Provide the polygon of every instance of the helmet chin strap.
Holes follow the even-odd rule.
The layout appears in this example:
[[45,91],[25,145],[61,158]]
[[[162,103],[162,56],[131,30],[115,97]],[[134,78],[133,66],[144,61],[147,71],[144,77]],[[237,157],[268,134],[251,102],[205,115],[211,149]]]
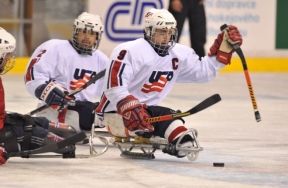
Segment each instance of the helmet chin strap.
[[171,46],[167,44],[168,45],[163,46],[165,45],[161,45],[153,43],[146,34],[144,34],[144,38],[151,46],[154,50],[159,56],[163,57],[169,54],[169,52],[168,51]]
[[157,54],[163,57],[169,54],[168,49],[169,51],[170,46],[168,45],[164,46],[155,44],[153,45],[152,46],[154,50],[155,50]]
[[78,44],[77,42],[70,40],[69,41],[69,42],[72,46],[77,52],[79,54],[93,55],[92,54],[92,49],[90,50],[81,48]]

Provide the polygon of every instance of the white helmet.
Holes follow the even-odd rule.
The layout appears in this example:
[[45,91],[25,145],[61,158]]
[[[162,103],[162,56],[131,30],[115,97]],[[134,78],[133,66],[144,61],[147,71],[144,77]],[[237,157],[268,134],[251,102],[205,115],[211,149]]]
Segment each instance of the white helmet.
[[0,74],[4,74],[14,67],[15,60],[13,54],[15,50],[16,46],[16,41],[14,37],[4,29],[0,27]]
[[[95,51],[98,47],[100,43],[101,38],[103,31],[103,26],[101,17],[97,15],[92,14],[85,12],[84,12],[78,16],[75,20],[74,23],[73,38],[72,43],[75,49],[81,53],[84,54],[89,54],[91,55],[93,51]],[[79,31],[80,30],[90,30],[96,33],[96,41],[92,47],[88,47],[85,45],[80,44],[77,40],[77,35]]]
[[[144,23],[144,37],[152,46],[159,55],[165,56],[168,52],[169,48],[173,47],[175,45],[177,37],[177,29],[176,27],[177,23],[174,17],[170,12],[165,9],[156,9],[152,8],[145,14]],[[170,41],[166,44],[159,44],[155,43],[153,39],[153,35],[155,34],[156,30],[170,30],[171,34]]]

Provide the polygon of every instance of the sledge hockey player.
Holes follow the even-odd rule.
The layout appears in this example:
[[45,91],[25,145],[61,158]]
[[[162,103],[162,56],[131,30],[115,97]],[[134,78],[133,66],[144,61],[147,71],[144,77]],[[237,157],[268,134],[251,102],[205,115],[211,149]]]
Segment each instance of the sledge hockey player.
[[96,97],[100,98],[103,92],[102,87],[103,78],[96,81],[96,82],[72,97],[67,94],[80,88],[91,79],[90,78],[106,68],[109,58],[103,53],[97,49],[100,43],[103,30],[103,25],[100,16],[84,12],[75,19],[73,27],[73,36],[71,40],[62,40],[52,39],[41,44],[33,53],[26,71],[25,80],[26,87],[29,93],[41,100],[51,107],[38,113],[37,115],[46,117],[57,125],[59,123],[65,123],[74,127],[77,131],[82,130],[90,130],[93,123],[95,114],[94,111],[97,106]]
[[[52,133],[48,133],[49,122],[46,118],[42,117],[32,117],[27,115],[23,115],[16,113],[7,113],[5,110],[4,88],[0,76],[0,165],[4,164],[7,160],[10,153],[15,153],[23,151],[33,150],[42,146],[48,142],[58,142],[64,139]],[[16,46],[16,41],[14,37],[4,29],[0,27],[0,74],[2,75],[9,71],[9,70],[13,68],[15,60],[13,54],[15,50]],[[76,147],[72,146],[57,152],[70,152],[74,153]]]
[[[221,32],[210,49],[209,55],[199,59],[194,50],[189,47],[176,43],[177,36],[176,21],[170,12],[164,9],[152,9],[145,14],[144,33],[144,38],[140,38],[133,41],[126,42],[119,45],[113,50],[110,61],[111,63],[105,76],[104,93],[96,110],[97,113],[104,112],[104,119],[103,123],[107,126],[112,135],[127,137],[137,135],[148,137],[152,135],[161,137],[167,139],[169,143],[169,147],[163,149],[162,152],[178,157],[184,157],[187,153],[176,149],[175,144],[179,143],[181,147],[187,147],[191,146],[196,138],[195,134],[188,134],[186,125],[183,119],[179,118],[169,121],[151,123],[146,123],[145,118],[169,114],[176,112],[169,108],[157,105],[167,96],[175,83],[200,83],[209,81],[216,76],[218,70],[226,65],[230,64],[233,49],[227,44],[227,40],[232,43],[242,45],[242,38],[236,26],[229,25],[225,33]],[[117,118],[119,113],[123,118]],[[124,125],[127,129],[123,129]]]

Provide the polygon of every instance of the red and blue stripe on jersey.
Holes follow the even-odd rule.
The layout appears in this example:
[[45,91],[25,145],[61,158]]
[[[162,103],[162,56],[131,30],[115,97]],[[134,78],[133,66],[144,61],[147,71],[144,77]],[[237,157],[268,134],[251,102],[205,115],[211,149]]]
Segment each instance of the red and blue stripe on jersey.
[[111,65],[109,71],[108,82],[107,89],[123,85],[122,78],[122,74],[124,70],[125,66],[125,63],[122,62],[127,52],[126,50],[121,50],[118,56],[117,55],[117,60],[113,60],[111,63]]

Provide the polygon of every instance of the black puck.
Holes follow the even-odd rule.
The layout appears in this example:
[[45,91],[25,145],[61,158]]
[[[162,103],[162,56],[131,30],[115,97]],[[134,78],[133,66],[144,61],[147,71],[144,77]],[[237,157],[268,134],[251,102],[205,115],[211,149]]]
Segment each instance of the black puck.
[[224,167],[224,163],[220,162],[214,162],[213,165],[215,167]]

